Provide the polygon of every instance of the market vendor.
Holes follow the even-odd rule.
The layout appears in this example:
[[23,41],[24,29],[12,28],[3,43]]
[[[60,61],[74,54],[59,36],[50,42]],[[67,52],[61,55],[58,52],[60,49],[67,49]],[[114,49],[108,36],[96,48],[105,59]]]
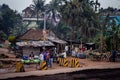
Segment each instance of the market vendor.
[[32,60],[34,59],[34,55],[32,51],[29,56],[29,59]]

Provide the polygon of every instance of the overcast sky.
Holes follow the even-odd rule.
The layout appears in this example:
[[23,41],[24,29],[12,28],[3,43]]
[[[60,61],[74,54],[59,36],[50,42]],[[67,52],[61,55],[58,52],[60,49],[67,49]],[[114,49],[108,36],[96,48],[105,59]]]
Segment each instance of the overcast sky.
[[[4,3],[8,5],[9,5],[10,8],[14,10],[17,10],[18,12],[22,12],[22,10],[26,8],[28,6],[33,3],[32,0],[0,0],[0,5],[2,5]],[[100,2],[101,6],[101,7],[106,8],[110,6],[110,7],[119,8],[120,10],[120,0],[97,0]],[[51,0],[46,0],[48,4],[48,2]]]

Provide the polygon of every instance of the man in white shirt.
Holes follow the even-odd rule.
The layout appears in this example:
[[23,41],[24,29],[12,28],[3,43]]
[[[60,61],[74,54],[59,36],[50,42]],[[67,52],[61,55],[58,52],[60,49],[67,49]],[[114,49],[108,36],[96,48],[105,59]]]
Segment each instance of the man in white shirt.
[[66,58],[67,56],[65,51],[63,49],[63,53],[62,51],[63,58]]
[[40,52],[39,58],[40,62],[44,61],[44,55],[41,53]]
[[65,51],[68,56],[68,46],[65,46]]

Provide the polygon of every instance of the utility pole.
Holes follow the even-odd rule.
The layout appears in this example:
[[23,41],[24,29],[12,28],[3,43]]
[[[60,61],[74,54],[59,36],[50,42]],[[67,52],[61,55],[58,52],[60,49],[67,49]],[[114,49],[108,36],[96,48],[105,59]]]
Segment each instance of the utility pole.
[[45,16],[46,18],[46,13],[44,11],[44,30],[46,30],[46,21]]
[[46,15],[44,11],[44,23],[43,34],[44,44],[44,48],[45,50],[45,46],[46,42],[45,44],[46,38],[46,21],[45,17]]

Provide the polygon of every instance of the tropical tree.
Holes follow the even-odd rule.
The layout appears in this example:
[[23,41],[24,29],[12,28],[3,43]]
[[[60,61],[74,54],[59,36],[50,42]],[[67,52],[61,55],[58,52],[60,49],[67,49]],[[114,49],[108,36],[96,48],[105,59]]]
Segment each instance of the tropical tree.
[[120,42],[119,44],[120,40],[120,35],[119,37],[120,33],[120,25],[117,26],[115,23],[114,19],[111,24],[111,30],[109,32],[110,36],[107,38],[110,38],[111,44],[110,42],[111,46],[110,50],[111,48],[111,50],[114,49],[118,50],[119,48]]
[[[57,23],[59,24],[52,30],[56,33],[56,35],[63,39],[67,39],[65,40],[69,39],[69,37],[71,33],[71,28],[62,22]],[[62,33],[61,34],[61,32],[62,32]]]
[[90,1],[88,0],[90,4],[93,8],[95,11],[99,11],[98,10],[100,7],[100,2],[99,4],[98,0],[94,1],[92,0]]
[[45,9],[45,0],[33,0],[33,3],[35,4],[31,5],[31,8],[33,8],[35,12],[34,11],[33,15],[36,15],[37,19],[37,24],[40,29],[42,27],[39,27],[44,25],[42,23],[44,22],[40,23],[38,20],[38,18],[39,18],[43,17],[42,18],[46,15],[44,15]]
[[100,40],[100,46],[99,47],[101,51],[101,53],[106,50],[106,49],[105,45],[106,47],[105,40],[105,39],[108,27],[109,23],[109,13],[104,19],[100,14],[100,25],[99,23],[100,31],[100,35],[101,33]]
[[100,35],[101,33],[100,40],[100,48],[102,53],[104,50],[111,51],[114,47],[114,49],[118,49],[119,39],[120,39],[119,36],[119,24],[117,27],[116,22],[114,18],[110,18],[110,15],[108,14],[105,16],[100,15],[102,16],[100,16],[101,20],[100,27]]
[[0,40],[5,41],[7,39],[7,35],[2,31],[0,31]]
[[57,23],[57,22],[56,18],[60,16],[61,15],[57,15],[59,14],[57,10],[58,8],[58,6],[61,2],[61,0],[53,0],[50,2],[51,3],[46,6],[48,7],[46,13],[50,16],[47,18],[51,18],[51,20]]
[[[64,3],[60,5],[59,6],[58,10],[60,13],[62,17],[61,20],[66,24],[71,27],[71,31],[72,35],[71,34],[71,39],[80,39],[78,38],[83,37],[85,40],[85,37],[87,42],[88,38],[88,37],[90,38],[94,37],[94,34],[97,27],[98,27],[97,22],[97,15],[91,6],[89,0],[74,0],[66,1],[68,0],[63,0]],[[78,37],[74,37],[78,34],[81,36]],[[91,35],[88,36],[88,34],[89,34]]]
[[2,31],[7,35],[13,34],[14,33],[10,30],[13,30],[16,26],[19,27],[17,26],[22,25],[22,18],[19,13],[16,12],[18,11],[12,11],[14,10],[10,9],[8,5],[4,4],[0,7],[0,30]]

